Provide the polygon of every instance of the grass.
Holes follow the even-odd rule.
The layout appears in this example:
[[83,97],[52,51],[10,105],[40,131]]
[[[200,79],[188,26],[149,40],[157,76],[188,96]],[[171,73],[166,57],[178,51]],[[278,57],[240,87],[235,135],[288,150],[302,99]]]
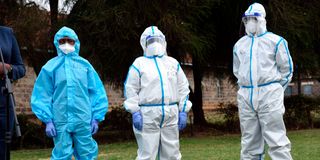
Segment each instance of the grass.
[[[180,139],[181,145],[181,149],[182,155],[184,160],[232,160],[239,159],[240,147],[240,135],[236,134],[231,135],[215,136],[204,137],[206,136],[194,137],[183,137]],[[315,129],[313,130],[308,130],[292,131],[288,132],[288,136],[292,143],[292,152],[293,159],[302,160],[314,160],[319,159],[320,155],[320,129]],[[105,159],[112,160],[122,160],[135,159],[137,146],[134,140],[131,142],[127,142],[108,144],[99,146],[99,160]],[[11,151],[11,160],[34,160],[49,159],[51,153],[51,149],[40,149],[36,150],[27,150]],[[267,155],[265,160],[271,160]]]

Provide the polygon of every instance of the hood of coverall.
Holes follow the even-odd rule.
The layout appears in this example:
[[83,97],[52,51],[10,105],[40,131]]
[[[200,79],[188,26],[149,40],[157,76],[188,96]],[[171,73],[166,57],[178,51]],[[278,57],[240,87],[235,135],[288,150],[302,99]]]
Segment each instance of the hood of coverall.
[[[256,35],[260,35],[266,32],[267,31],[266,26],[266,18],[265,20],[266,14],[265,9],[262,4],[256,3],[252,3],[254,4],[250,5],[243,15],[243,18],[248,17],[256,17],[257,19],[257,26]],[[247,27],[245,23],[246,31],[247,35],[251,35],[251,34],[247,29]]]
[[140,43],[142,47],[144,52],[144,56],[150,57],[148,56],[154,56],[153,54],[149,53],[146,52],[147,46],[146,47],[147,39],[148,37],[153,36],[158,36],[163,38],[164,42],[163,46],[164,48],[164,53],[162,55],[158,55],[158,56],[167,55],[166,46],[167,48],[167,43],[165,39],[165,35],[159,30],[157,26],[149,26],[151,27],[147,27],[142,34],[140,38]]
[[[55,35],[54,40],[54,44],[57,50],[58,57],[59,56],[77,56],[79,55],[80,47],[80,42],[76,33],[70,28],[63,26]],[[64,54],[62,50],[59,48],[59,44],[58,40],[64,37],[68,37],[74,40],[75,41],[74,48],[75,46],[75,51],[68,54]]]

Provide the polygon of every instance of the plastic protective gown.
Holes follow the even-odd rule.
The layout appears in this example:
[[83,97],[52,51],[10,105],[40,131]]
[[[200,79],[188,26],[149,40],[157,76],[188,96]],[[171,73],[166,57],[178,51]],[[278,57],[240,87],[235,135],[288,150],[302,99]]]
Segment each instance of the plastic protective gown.
[[[58,52],[58,56],[47,62],[42,68],[35,83],[31,100],[32,110],[41,121],[45,123],[52,121],[54,124],[57,131],[57,136],[53,138],[55,146],[53,150],[51,159],[58,160],[62,160],[71,159],[72,153],[78,159],[84,160],[85,159],[91,160],[96,159],[98,152],[97,144],[93,138],[92,139],[90,122],[94,119],[99,121],[103,121],[108,108],[108,101],[104,87],[97,73],[88,61],[79,56],[80,44],[78,37],[72,29],[64,27],[55,34],[54,43]],[[64,37],[69,37],[75,41],[75,51],[65,55],[58,47],[58,40]],[[72,144],[74,144],[75,152],[73,149]]]
[[[145,53],[145,55],[136,59],[130,68],[125,83],[125,88],[124,92],[126,100],[125,100],[124,105],[125,109],[131,113],[139,111],[142,113],[143,121],[142,132],[133,127],[136,138],[138,144],[137,159],[142,160],[149,160],[156,159],[158,153],[159,158],[164,160],[181,159],[181,154],[179,150],[178,116],[179,112],[188,112],[193,104],[188,100],[189,88],[188,81],[184,73],[179,64],[175,59],[168,56],[166,54],[155,56]],[[140,40],[142,46],[145,51],[146,48],[146,36],[164,36],[160,30],[157,27],[153,26],[146,29],[143,33]]]
[[[291,148],[291,144],[286,135],[286,129],[283,120],[283,116],[285,109],[283,102],[285,89],[292,78],[293,66],[292,60],[288,48],[287,41],[283,38],[270,32],[266,32],[266,23],[262,22],[257,35],[245,35],[235,44],[233,54],[233,70],[234,74],[237,78],[240,89],[238,91],[237,100],[239,107],[239,115],[242,135],[241,144],[241,160],[253,160],[263,159],[264,155],[264,142],[268,143],[269,149],[268,153],[273,160],[288,160],[292,159],[290,152]],[[261,13],[261,5],[255,3],[249,7],[245,14],[251,14],[248,12],[257,12],[265,16],[264,7]],[[259,17],[260,20],[265,17]]]

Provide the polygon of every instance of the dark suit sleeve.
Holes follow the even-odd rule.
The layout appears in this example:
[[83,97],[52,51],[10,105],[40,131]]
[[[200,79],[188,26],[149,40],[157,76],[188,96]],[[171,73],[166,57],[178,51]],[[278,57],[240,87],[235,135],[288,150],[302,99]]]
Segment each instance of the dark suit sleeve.
[[11,54],[12,54],[11,58],[12,72],[10,74],[10,78],[13,78],[11,79],[16,80],[23,77],[25,74],[25,67],[23,63],[19,48],[17,41],[11,29],[12,45],[12,49]]

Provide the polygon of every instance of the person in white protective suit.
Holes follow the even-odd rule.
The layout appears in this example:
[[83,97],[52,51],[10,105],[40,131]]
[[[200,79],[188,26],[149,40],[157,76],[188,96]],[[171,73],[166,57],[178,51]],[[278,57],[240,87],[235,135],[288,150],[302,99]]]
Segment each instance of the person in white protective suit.
[[283,120],[283,116],[285,109],[283,102],[284,96],[284,91],[291,80],[293,71],[293,63],[288,48],[287,41],[283,38],[266,30],[266,22],[265,18],[266,14],[264,7],[258,3],[253,3],[245,12],[242,19],[245,26],[246,35],[244,36],[235,44],[233,52],[233,71],[238,81],[239,88],[237,98],[242,137],[241,138],[241,160],[256,160],[264,158],[264,143],[266,142],[269,147],[268,153],[273,160],[292,160],[290,152],[291,148],[291,144],[286,134],[286,128]]
[[192,103],[188,100],[189,88],[188,81],[177,60],[171,57],[167,56],[166,49],[166,42],[165,37],[161,31],[155,26],[152,26],[145,29],[140,38],[140,43],[144,52],[144,56],[139,57],[134,61],[129,70],[124,86],[124,94],[125,98],[124,105],[125,109],[132,114],[133,120],[133,130],[138,144],[137,159],[140,160],[153,160],[157,157],[164,160],[177,160],[181,159],[181,154],[179,150],[179,130],[186,128],[187,118],[187,112],[191,109]]

